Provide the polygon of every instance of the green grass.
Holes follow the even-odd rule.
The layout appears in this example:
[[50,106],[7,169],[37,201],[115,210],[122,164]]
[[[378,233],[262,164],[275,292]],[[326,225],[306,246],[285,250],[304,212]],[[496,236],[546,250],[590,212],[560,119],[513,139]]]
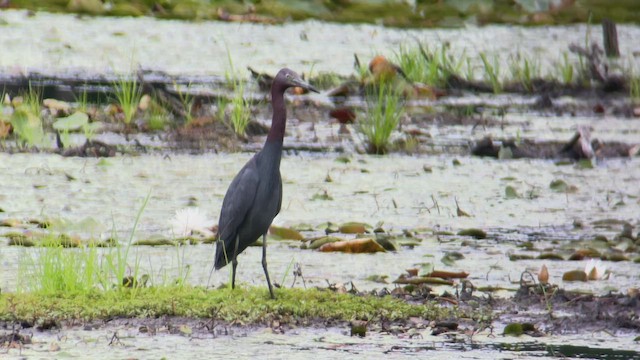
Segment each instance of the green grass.
[[390,85],[381,84],[380,86],[367,95],[367,108],[366,115],[362,120],[358,122],[356,128],[363,135],[368,147],[367,152],[374,154],[385,154],[389,149],[390,138],[393,131],[397,129],[401,117],[404,112],[404,106],[402,98],[396,89]]
[[123,76],[113,83],[115,100],[122,110],[124,116],[123,120],[127,127],[131,123],[137,112],[142,95],[142,90],[140,85],[138,84],[137,77],[134,75],[131,80]]
[[409,79],[437,87],[446,87],[449,78],[453,75],[458,75],[467,58],[464,54],[456,59],[455,57],[448,53],[448,45],[442,45],[434,50],[418,45],[414,47],[400,46],[399,50],[395,53],[395,60],[405,73]]
[[192,111],[195,100],[194,96],[188,91],[191,86],[189,83],[185,92],[182,88],[181,85],[174,82],[174,86],[178,94],[179,99],[183,107],[185,119],[185,123],[187,124],[191,123],[193,119],[193,115]]
[[152,99],[149,109],[146,115],[147,117],[147,123],[150,130],[158,131],[159,130],[164,130],[170,115],[166,108],[161,105],[156,99]]
[[480,52],[480,57],[484,67],[484,77],[491,85],[494,93],[497,94],[502,92],[502,85],[500,77],[500,65],[498,57],[496,56],[493,57],[493,61],[489,61],[486,54],[484,52]]
[[135,219],[128,241],[124,244],[118,244],[103,250],[91,245],[69,248],[65,247],[60,236],[53,234],[49,234],[42,239],[41,246],[33,252],[24,252],[19,264],[18,277],[18,293],[28,292],[45,294],[62,293],[86,293],[97,289],[102,291],[120,288],[126,278],[131,277],[139,279],[139,262],[137,258],[132,267],[128,262],[129,254],[133,241],[133,237],[144,209],[149,199],[149,194],[145,199]]
[[221,122],[226,123],[226,110],[228,105],[230,101],[229,101],[226,97],[222,96],[218,98],[216,105],[217,106],[216,111],[216,119]]
[[389,297],[357,296],[313,289],[275,289],[276,301],[270,299],[266,288],[246,288],[207,290],[199,287],[179,286],[127,289],[120,291],[93,291],[77,293],[58,292],[54,294],[31,293],[17,294],[1,293],[0,298],[0,320],[35,322],[45,320],[81,320],[85,321],[118,317],[143,317],[180,316],[200,318],[209,318],[242,324],[260,324],[276,319],[282,322],[298,324],[319,319],[330,319],[348,321],[354,319],[383,320],[400,320],[416,317],[433,320],[440,320],[475,316],[461,313],[459,309],[442,307],[434,303],[412,304]]
[[29,87],[27,93],[23,94],[23,106],[26,106],[27,110],[38,117],[40,117],[41,113],[41,107],[43,102],[43,98],[41,90],[35,87],[34,88],[30,82]]
[[532,81],[535,79],[540,78],[540,66],[538,61],[534,58],[529,58],[521,54],[518,54],[510,59],[509,64],[512,76],[515,80],[519,82],[528,93],[534,91]]
[[245,136],[246,128],[250,121],[251,117],[251,105],[250,100],[246,99],[244,95],[244,83],[241,81],[236,81],[235,85],[233,98],[231,100],[231,104],[232,106],[229,118],[232,127],[235,133],[240,136]]
[[18,271],[18,293],[33,292],[44,294],[52,294],[61,292],[68,293],[84,293],[96,288],[105,289],[109,287],[106,274],[99,261],[98,247],[86,247],[71,249],[66,248],[61,245],[54,246],[44,246],[36,248],[21,260]]
[[559,65],[559,75],[562,82],[567,85],[572,83],[574,80],[574,66],[569,60],[567,52],[563,53],[563,57],[562,61]]
[[82,92],[79,96],[74,96],[75,98],[76,106],[76,110],[86,113],[87,113],[88,105],[88,96],[86,88],[86,83],[85,86]]
[[640,77],[631,75],[629,82],[629,87],[630,97],[631,101],[635,104],[639,104],[640,102]]

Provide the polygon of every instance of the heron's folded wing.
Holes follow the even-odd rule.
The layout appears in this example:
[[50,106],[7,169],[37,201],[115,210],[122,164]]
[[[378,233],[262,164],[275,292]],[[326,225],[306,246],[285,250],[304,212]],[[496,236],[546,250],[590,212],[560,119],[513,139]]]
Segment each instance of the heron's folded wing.
[[256,166],[254,161],[250,161],[236,176],[230,185],[224,198],[219,221],[219,231],[220,239],[227,241],[229,240],[233,241],[237,233],[238,228],[253,205],[257,191],[259,182],[259,178]]

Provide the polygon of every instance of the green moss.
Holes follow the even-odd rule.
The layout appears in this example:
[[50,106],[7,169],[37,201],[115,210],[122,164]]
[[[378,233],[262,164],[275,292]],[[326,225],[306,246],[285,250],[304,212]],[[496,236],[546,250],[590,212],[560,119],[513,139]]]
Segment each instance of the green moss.
[[314,289],[309,290],[295,289],[276,289],[277,300],[270,300],[266,288],[259,288],[206,290],[202,288],[184,287],[159,287],[157,288],[141,288],[75,293],[58,293],[52,294],[34,293],[4,294],[0,295],[0,319],[7,321],[20,321],[35,322],[43,319],[59,321],[64,320],[85,320],[104,319],[116,317],[142,317],[181,316],[201,318],[209,318],[214,314],[217,319],[245,324],[263,323],[275,319],[286,322],[297,322],[318,319],[328,319],[348,321],[354,319],[374,320],[383,317],[389,320],[399,320],[411,317],[419,317],[432,320],[445,319],[460,316],[459,310],[441,307],[435,304],[414,305],[389,297],[358,296]]

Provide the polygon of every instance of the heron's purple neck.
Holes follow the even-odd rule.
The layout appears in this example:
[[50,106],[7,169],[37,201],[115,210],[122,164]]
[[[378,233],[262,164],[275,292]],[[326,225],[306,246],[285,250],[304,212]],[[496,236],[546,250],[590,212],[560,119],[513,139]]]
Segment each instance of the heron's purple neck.
[[284,91],[287,89],[277,86],[273,86],[271,91],[273,114],[271,126],[267,138],[266,142],[277,142],[282,143],[285,135],[286,119],[286,108],[284,100]]

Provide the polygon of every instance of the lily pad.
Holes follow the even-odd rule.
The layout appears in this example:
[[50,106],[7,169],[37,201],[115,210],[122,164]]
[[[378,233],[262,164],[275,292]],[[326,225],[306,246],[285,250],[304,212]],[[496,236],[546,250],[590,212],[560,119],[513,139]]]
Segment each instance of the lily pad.
[[15,246],[32,247],[36,245],[34,241],[30,239],[25,236],[20,234],[20,236],[13,236],[9,238],[8,245],[11,246]]
[[442,257],[441,262],[446,265],[448,266],[452,266],[457,260],[464,259],[464,255],[458,252],[446,252],[444,256]]
[[423,284],[446,285],[453,285],[453,281],[440,278],[436,277],[428,277],[422,276],[412,277],[408,277],[402,274],[399,278],[393,281],[393,283],[400,284],[407,284],[416,285]]
[[371,227],[366,224],[358,222],[348,222],[341,225],[338,230],[340,233],[349,234],[362,234],[366,232],[367,231],[367,227]]
[[89,119],[87,114],[79,111],[67,117],[63,117],[54,122],[52,126],[55,130],[62,131],[77,131],[81,129],[88,124]]
[[387,281],[388,275],[371,275],[366,278],[367,282],[368,281],[379,283],[386,284],[389,282]]
[[304,236],[299,232],[293,229],[288,228],[275,226],[272,225],[269,229],[269,233],[281,239],[302,240],[304,239]]
[[23,223],[21,220],[11,218],[7,218],[0,221],[0,227],[22,227]]
[[509,257],[510,261],[525,260],[529,260],[534,259],[534,257],[530,255],[520,254],[510,254]]
[[531,332],[536,330],[534,325],[530,323],[511,323],[506,326],[505,327],[503,331],[503,335],[518,336],[522,335],[526,332]]
[[397,247],[395,243],[392,239],[392,237],[386,234],[382,234],[378,233],[375,240],[386,250],[389,251],[397,251]]
[[149,238],[151,239],[144,239],[134,242],[134,245],[143,246],[164,246],[168,245],[171,246],[175,246],[175,242],[171,240],[164,238],[159,238],[155,239]]
[[313,250],[317,249],[326,244],[340,241],[344,241],[344,239],[332,236],[324,236],[319,238],[311,240],[311,241],[308,246],[309,249],[313,249]]
[[561,255],[553,253],[543,253],[539,255],[538,255],[537,259],[548,260],[564,260],[564,259]]
[[505,188],[505,197],[508,199],[518,198],[520,197],[516,190],[513,186],[510,185]]
[[561,180],[553,180],[550,184],[550,189],[557,192],[570,193],[574,193],[578,191],[578,189],[576,186],[567,184],[565,181]]
[[457,234],[457,235],[464,236],[469,236],[478,239],[485,239],[487,236],[486,232],[483,230],[475,228],[468,228],[470,229],[466,229],[460,230]]
[[360,239],[356,239],[343,241],[333,242],[322,245],[319,249],[319,251],[326,252],[334,252],[357,253],[366,253],[385,252],[384,248],[372,238],[364,238]]
[[588,278],[588,277],[585,271],[581,270],[573,270],[564,273],[562,279],[564,281],[581,281],[586,282]]
[[446,279],[463,278],[467,278],[470,274],[466,272],[454,272],[438,270],[435,270],[430,273],[425,275],[425,277],[433,277]]

